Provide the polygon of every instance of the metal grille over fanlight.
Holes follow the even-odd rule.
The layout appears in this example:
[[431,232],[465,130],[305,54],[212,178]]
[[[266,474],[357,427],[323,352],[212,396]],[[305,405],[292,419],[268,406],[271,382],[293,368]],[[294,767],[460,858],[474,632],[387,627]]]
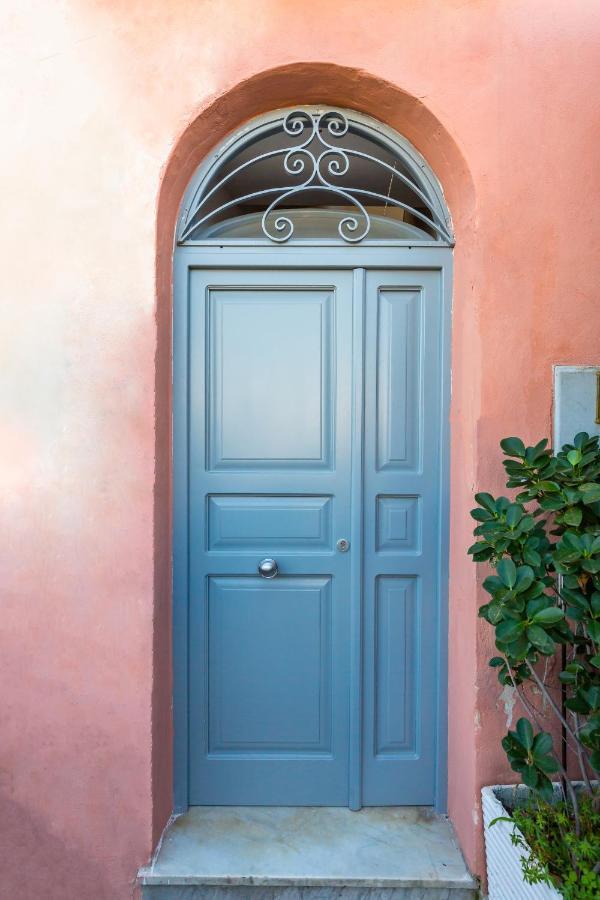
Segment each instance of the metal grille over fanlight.
[[306,107],[281,113],[240,135],[217,153],[211,164],[193,183],[181,217],[178,236],[179,243],[193,243],[211,236],[211,227],[242,214],[253,214],[260,223],[257,238],[283,244],[295,236],[295,212],[302,206],[327,211],[334,227],[329,238],[354,244],[370,237],[373,214],[407,221],[428,241],[452,243],[452,236],[443,201],[425,170],[425,165],[414,149],[375,130],[372,120],[342,110]]

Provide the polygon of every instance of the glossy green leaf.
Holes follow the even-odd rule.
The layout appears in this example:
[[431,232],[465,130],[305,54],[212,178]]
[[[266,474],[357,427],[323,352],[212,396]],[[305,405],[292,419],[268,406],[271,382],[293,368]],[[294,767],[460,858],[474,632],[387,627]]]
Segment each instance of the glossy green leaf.
[[542,497],[540,500],[540,505],[543,509],[548,511],[553,510],[557,511],[564,507],[565,501],[561,497],[553,496],[551,497]]
[[572,711],[586,716],[589,712],[589,704],[580,696],[575,696],[573,697],[569,697],[565,702],[565,706]]
[[549,755],[544,756],[534,757],[534,761],[537,768],[541,770],[545,773],[553,773],[559,770],[559,765],[555,758]]
[[533,622],[536,624],[550,626],[556,624],[564,618],[564,613],[559,607],[548,607],[541,610],[533,616]]
[[476,493],[474,498],[477,504],[484,508],[490,512],[495,515],[496,511],[496,502],[493,496],[488,493],[482,492],[480,493]]
[[[531,586],[523,595],[523,599],[527,602],[544,594],[545,585],[542,580],[535,580]],[[547,605],[547,600],[545,602]]]
[[501,579],[497,576],[488,576],[483,582],[482,586],[489,594],[494,594],[505,587]]
[[504,585],[509,588],[512,589],[516,583],[517,571],[515,564],[510,558],[503,558],[499,563],[497,567],[498,575]]
[[523,622],[512,620],[504,620],[496,628],[496,638],[503,643],[509,643],[520,636],[524,628]]
[[563,513],[563,521],[567,524],[576,527],[580,525],[583,517],[583,511],[578,507],[570,507]]
[[548,607],[550,603],[550,599],[545,595],[535,597],[527,602],[526,611],[528,617],[532,619],[539,611]]
[[501,646],[505,647],[506,654],[513,665],[517,661],[522,661],[527,655],[529,651],[530,645],[525,635],[522,632],[517,639],[509,642]]
[[595,685],[586,690],[582,692],[582,694],[585,700],[589,705],[591,709],[595,710],[600,707],[600,686]]
[[590,504],[600,500],[600,482],[594,482],[592,483],[584,483],[579,485],[579,491],[581,492],[584,504]]
[[548,443],[548,438],[543,438],[532,448],[533,452],[534,459],[537,459],[544,454],[545,449]]
[[551,735],[547,732],[540,732],[535,736],[532,747],[534,756],[542,756],[551,752],[553,747],[553,740]]
[[514,529],[518,524],[523,517],[523,510],[521,506],[517,504],[512,504],[508,509],[506,513],[506,523],[510,529]]
[[560,492],[560,485],[553,481],[541,480],[537,485],[538,489],[551,493]]
[[591,639],[596,643],[600,643],[600,621],[596,620],[592,620],[587,622],[587,627],[588,633]]
[[503,612],[503,608],[501,603],[495,602],[491,602],[488,606],[487,614],[486,618],[492,625],[496,625],[502,620]]
[[571,550],[579,552],[583,551],[584,546],[580,537],[576,534],[570,531],[566,531],[563,536],[561,543],[565,547]]
[[522,440],[517,437],[509,437],[500,441],[500,445],[507,456],[523,458],[525,455],[525,446]]
[[579,432],[574,436],[573,444],[577,449],[581,450],[581,449],[589,439],[589,433],[585,432]]
[[515,592],[520,594],[528,590],[531,586],[534,580],[534,573],[530,566],[520,566],[517,570],[514,588]]
[[516,734],[522,746],[528,750],[532,748],[534,739],[533,729],[528,719],[521,717],[516,724]]
[[541,556],[537,551],[529,549],[525,549],[523,556],[525,563],[536,568],[541,565]]
[[526,635],[528,639],[539,651],[545,655],[552,655],[555,649],[555,643],[553,640],[541,626],[535,624],[526,629]]
[[536,524],[535,520],[533,516],[526,515],[520,520],[519,525],[519,530],[523,532],[527,532],[532,530],[535,528]]
[[480,508],[476,508],[470,511],[471,517],[477,521],[485,522],[493,519],[492,514],[488,511],[484,509]]

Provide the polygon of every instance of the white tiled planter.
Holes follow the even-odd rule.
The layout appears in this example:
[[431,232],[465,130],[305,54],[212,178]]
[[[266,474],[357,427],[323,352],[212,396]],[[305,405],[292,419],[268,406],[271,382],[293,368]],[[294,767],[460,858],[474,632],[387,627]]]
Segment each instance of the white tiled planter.
[[516,826],[507,822],[498,822],[490,828],[489,823],[497,817],[509,815],[502,802],[502,797],[509,797],[515,790],[514,786],[496,785],[482,788],[482,800],[489,900],[555,900],[561,900],[562,896],[557,890],[545,884],[529,885],[523,881],[522,874],[521,859],[525,854],[523,849],[512,844],[511,836]]

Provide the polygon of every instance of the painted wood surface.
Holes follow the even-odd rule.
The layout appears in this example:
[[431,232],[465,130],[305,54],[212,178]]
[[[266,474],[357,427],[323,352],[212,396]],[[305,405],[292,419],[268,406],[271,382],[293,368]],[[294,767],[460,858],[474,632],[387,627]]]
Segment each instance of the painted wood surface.
[[[190,803],[212,804],[346,805],[348,801],[350,556],[335,551],[336,538],[347,536],[350,516],[352,361],[352,274],[347,272],[195,271],[190,276],[190,599]],[[256,574],[262,557],[276,557],[280,574],[270,582]]]
[[[190,775],[179,779],[178,805],[366,805],[439,804],[440,676],[443,594],[442,434],[444,335],[442,270],[258,268],[202,269],[193,265],[193,255],[179,254],[175,335],[185,361],[176,362],[176,446],[179,450],[176,507],[188,510],[176,539],[176,635],[176,673],[188,696],[176,702],[179,772]],[[272,581],[260,577],[256,567],[264,557],[275,557],[280,572]],[[336,549],[339,538],[350,540],[348,553]]]

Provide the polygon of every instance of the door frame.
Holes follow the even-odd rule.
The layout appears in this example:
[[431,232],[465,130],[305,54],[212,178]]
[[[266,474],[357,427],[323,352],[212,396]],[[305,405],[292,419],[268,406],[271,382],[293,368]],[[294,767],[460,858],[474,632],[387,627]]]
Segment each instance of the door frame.
[[[427,269],[440,272],[442,284],[442,328],[440,458],[437,667],[435,798],[434,809],[446,813],[447,799],[448,658],[449,500],[450,435],[452,250],[449,246],[411,244],[406,241],[382,242],[374,241],[351,245],[326,244],[310,241],[275,247],[257,243],[227,241],[219,245],[212,242],[176,247],[174,255],[172,333],[173,483],[173,604],[172,608],[173,672],[173,804],[175,813],[185,812],[188,807],[189,726],[188,641],[189,578],[188,549],[188,378],[189,364],[188,341],[188,273],[190,268],[215,269],[349,269],[354,271],[354,290],[363,302],[354,304],[353,323],[355,356],[352,369],[355,374],[360,361],[361,378],[354,377],[352,439],[361,448],[360,419],[356,414],[363,404],[362,370],[364,347],[363,320],[366,269],[410,270]],[[351,809],[361,808],[360,792],[362,713],[362,569],[363,555],[362,551],[352,556],[352,581],[356,588],[352,596],[351,637],[352,673],[351,678],[349,772]],[[360,467],[353,467],[352,497],[361,496],[362,460]],[[353,505],[352,531],[361,526],[363,502]]]

